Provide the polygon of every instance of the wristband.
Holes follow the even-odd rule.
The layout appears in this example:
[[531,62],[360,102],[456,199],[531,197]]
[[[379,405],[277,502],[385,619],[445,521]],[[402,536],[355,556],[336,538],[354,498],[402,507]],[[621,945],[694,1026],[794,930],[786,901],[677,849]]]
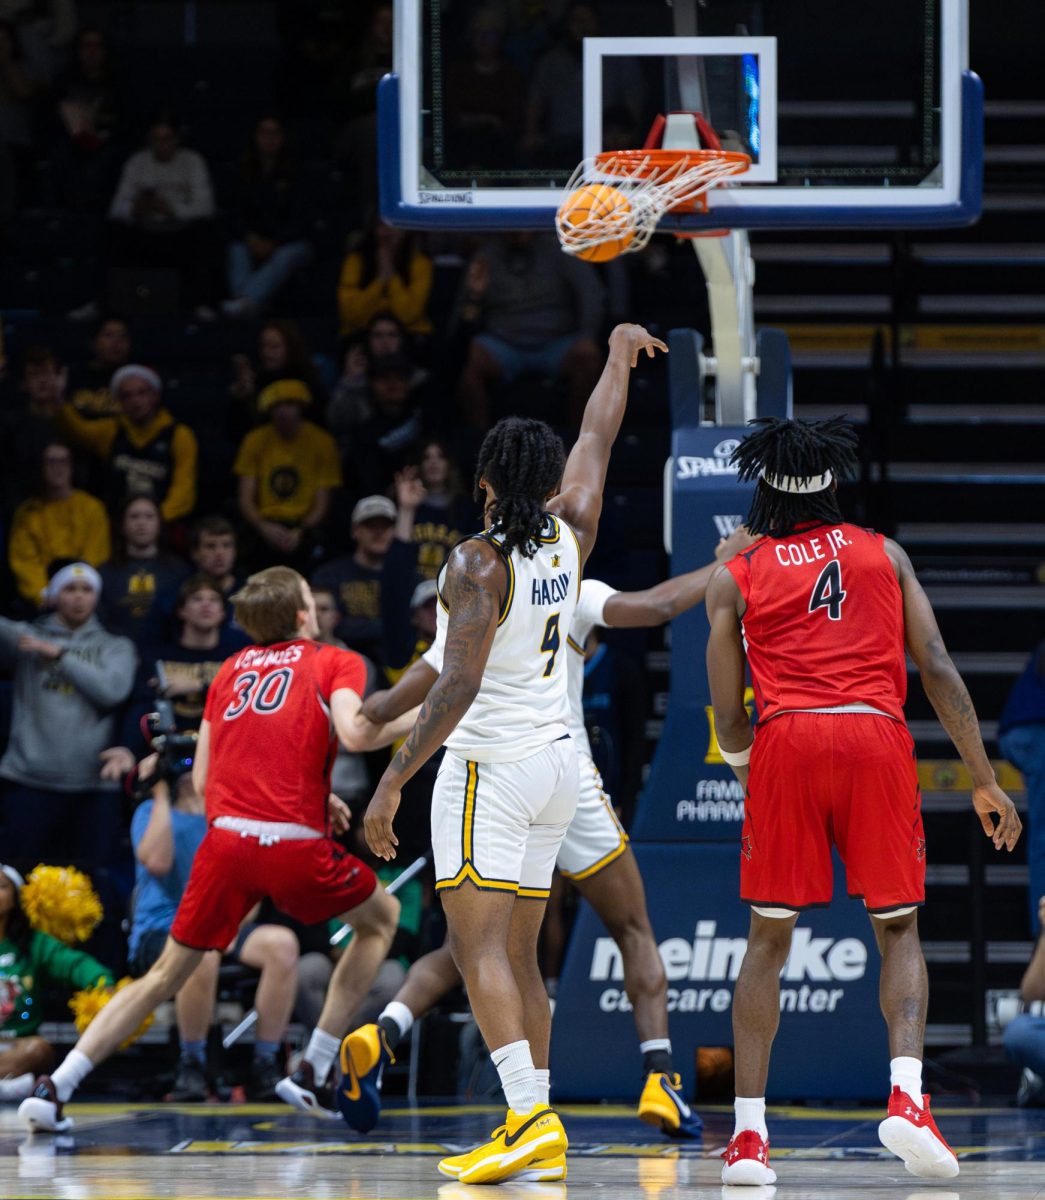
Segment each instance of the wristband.
[[729,765],[733,767],[745,766],[749,764],[753,742],[748,747],[739,752],[728,752],[720,747],[720,753],[724,761]]

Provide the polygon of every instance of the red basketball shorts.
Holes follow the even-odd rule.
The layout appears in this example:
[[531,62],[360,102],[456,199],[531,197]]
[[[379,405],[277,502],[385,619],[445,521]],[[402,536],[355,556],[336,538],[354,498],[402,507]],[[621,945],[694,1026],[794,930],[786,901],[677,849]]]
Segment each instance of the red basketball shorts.
[[233,940],[245,915],[260,901],[268,896],[278,909],[306,925],[325,921],[355,908],[372,894],[378,881],[370,868],[328,838],[285,840],[262,846],[257,838],[211,827],[200,844],[170,934],[178,942],[193,949],[225,949]]
[[741,900],[757,906],[796,909],[829,905],[833,892],[832,846],[836,846],[846,868],[848,894],[863,899],[870,913],[924,903],[925,847],[914,746],[906,725],[886,717],[869,714],[786,713],[758,727],[751,755],[741,855]]

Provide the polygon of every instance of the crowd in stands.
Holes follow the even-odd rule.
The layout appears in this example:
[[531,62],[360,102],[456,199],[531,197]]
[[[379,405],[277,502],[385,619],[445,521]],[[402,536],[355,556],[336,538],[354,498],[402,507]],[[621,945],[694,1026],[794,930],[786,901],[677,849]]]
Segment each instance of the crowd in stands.
[[[208,686],[224,658],[247,643],[230,601],[248,573],[278,563],[295,566],[313,584],[323,640],[366,656],[371,687],[389,686],[433,640],[437,574],[452,546],[481,524],[470,475],[482,432],[505,410],[550,417],[569,437],[601,368],[605,334],[620,313],[621,274],[564,257],[551,233],[426,239],[385,225],[376,214],[375,83],[391,63],[391,5],[277,4],[281,57],[264,105],[222,113],[241,119],[242,156],[221,164],[195,146],[177,110],[178,95],[156,94],[145,112],[124,89],[129,50],[110,29],[80,22],[74,0],[26,0],[0,9],[0,245],[15,249],[22,219],[85,219],[93,235],[64,310],[18,311],[0,345],[0,511],[7,565],[2,581],[0,720],[8,727],[0,765],[0,860],[28,873],[38,862],[75,863],[90,873],[107,913],[89,948],[112,978],[146,970],[161,948],[206,821],[189,777],[153,787],[137,806],[124,782],[150,750],[147,716],[156,710],[180,732],[198,727]],[[226,954],[259,972],[256,999],[260,1019],[248,1094],[266,1099],[283,1070],[272,1065],[290,1015],[313,1021],[333,960],[327,930],[302,929],[278,913],[261,911]],[[457,65],[452,81],[454,137],[483,154],[504,123],[521,127],[526,107],[521,72],[501,62],[505,20],[494,5],[474,24],[474,61]],[[185,1100],[207,1095],[203,1057],[221,958],[214,954],[176,1005],[182,1058],[172,1095]],[[421,947],[432,899],[423,878],[403,891],[401,932],[372,999],[379,1009]],[[324,195],[295,147],[293,123],[318,111],[332,117],[327,155],[342,182]],[[333,785],[358,816],[382,767],[381,757],[339,754]],[[433,768],[413,781],[400,861],[426,852]],[[198,396],[182,368],[185,340],[192,334],[212,349],[192,361],[220,384]],[[171,301],[161,314],[138,303],[144,291]],[[529,129],[538,138],[541,114],[533,107]],[[354,852],[367,853],[355,832],[347,835]],[[627,698],[641,706],[641,680]]]

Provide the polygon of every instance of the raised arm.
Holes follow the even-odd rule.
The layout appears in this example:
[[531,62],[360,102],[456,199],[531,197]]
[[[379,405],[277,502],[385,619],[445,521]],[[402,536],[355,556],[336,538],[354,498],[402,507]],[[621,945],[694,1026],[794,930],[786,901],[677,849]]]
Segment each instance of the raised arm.
[[385,771],[366,813],[364,828],[368,844],[373,852],[384,859],[394,858],[397,841],[392,831],[392,822],[399,805],[401,788],[441,746],[467,711],[478,693],[496,629],[507,580],[503,558],[495,548],[479,538],[459,544],[448,560],[444,588],[449,614],[442,668],[420,710],[415,725]]
[[[707,669],[715,722],[715,731],[720,748],[728,753],[741,753],[751,746],[753,738],[750,720],[744,704],[745,684],[745,656],[737,607],[741,598],[739,589],[731,574],[723,566],[717,566],[707,587],[706,606],[710,624],[710,632],[707,648]],[[747,786],[748,766],[730,765],[743,787]]]
[[[886,540],[886,551],[896,570],[903,597],[905,637],[908,651],[919,672],[924,689],[940,721],[971,775],[973,782],[972,802],[986,834],[998,850],[1004,846],[1011,851],[1019,838],[1022,826],[1013,802],[999,786],[984,747],[978,720],[970,695],[947,651],[929,600],[916,577],[909,558],[899,544]],[[997,826],[992,819],[992,813],[999,814]]]
[[717,566],[757,541],[741,526],[728,538],[721,540],[715,552],[716,560],[696,570],[673,577],[651,588],[634,592],[618,592],[607,599],[603,612],[603,619],[606,626],[619,628],[650,627],[664,624],[697,605],[704,599],[708,584]]
[[610,336],[608,357],[601,376],[587,403],[578,437],[567,460],[560,493],[549,502],[548,509],[563,518],[577,534],[582,556],[586,560],[594,545],[601,510],[603,493],[611,449],[619,431],[626,406],[630,371],[636,365],[643,349],[651,359],[656,348],[667,352],[667,346],[637,324],[617,325]]

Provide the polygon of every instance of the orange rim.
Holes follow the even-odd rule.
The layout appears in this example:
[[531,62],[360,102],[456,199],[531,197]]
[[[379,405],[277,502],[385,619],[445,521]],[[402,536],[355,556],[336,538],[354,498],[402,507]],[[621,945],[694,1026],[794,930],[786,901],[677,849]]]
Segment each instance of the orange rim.
[[[731,164],[733,168],[728,174],[740,174],[752,164],[750,156],[741,152],[711,149],[690,149],[680,150],[658,149],[633,149],[601,152],[595,155],[595,164],[611,174],[647,177],[655,171],[662,171],[681,162],[683,170],[702,163],[719,162]],[[615,165],[626,169],[614,170]]]
[[[609,176],[624,178],[647,178],[655,173],[662,173],[674,167],[684,170],[700,165],[718,163],[722,165],[721,178],[743,173],[751,164],[750,156],[741,152],[718,149],[691,149],[677,150],[658,148],[605,151],[595,155],[595,165]],[[708,212],[707,191],[672,205],[668,212]],[[716,184],[717,180],[709,184],[708,190]]]

